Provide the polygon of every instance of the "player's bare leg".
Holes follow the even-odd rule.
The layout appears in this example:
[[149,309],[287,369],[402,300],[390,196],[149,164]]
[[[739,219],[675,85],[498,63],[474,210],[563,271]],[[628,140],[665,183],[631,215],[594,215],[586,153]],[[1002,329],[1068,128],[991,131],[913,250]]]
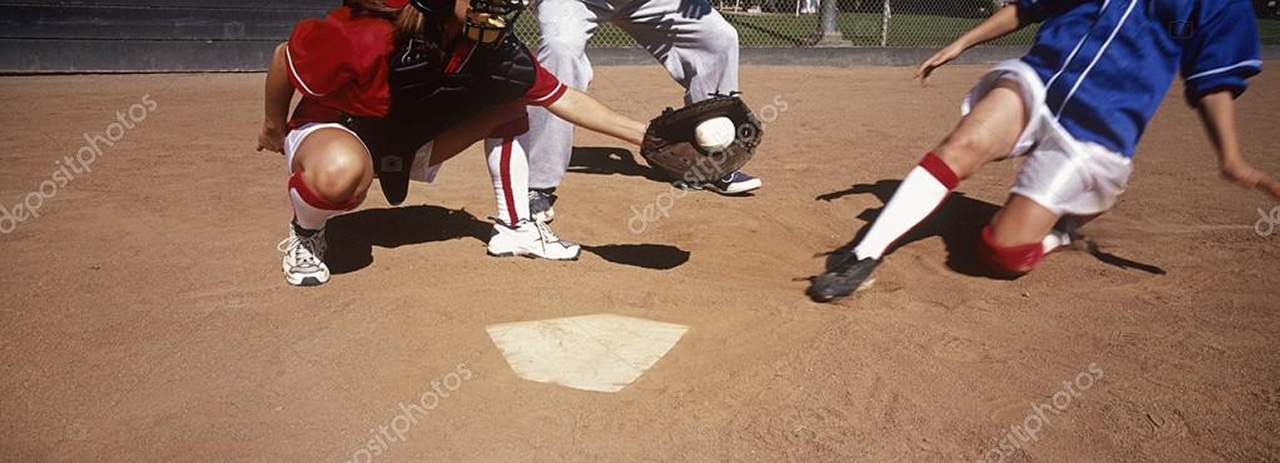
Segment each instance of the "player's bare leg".
[[1008,156],[1020,135],[1028,124],[1028,114],[1017,84],[1007,81],[1002,81],[991,90],[941,143],[932,151],[962,180],[967,179],[988,163]]
[[315,193],[328,202],[341,203],[362,202],[373,181],[374,171],[371,158],[359,138],[347,131],[334,128],[316,130],[305,138],[299,146],[293,160],[292,171],[304,181]]
[[1055,226],[1061,220],[1059,215],[1026,197],[1015,194],[1010,196],[1004,207],[993,217],[992,222],[982,230],[980,254],[983,261],[996,272],[1010,276],[1020,275],[1033,269],[1046,254],[1071,242],[1066,230],[1063,235],[1053,234]]
[[478,142],[490,136],[507,124],[520,123],[526,115],[526,106],[512,104],[493,107],[486,109],[467,121],[446,130],[433,140],[430,165],[438,165],[454,157]]
[[329,218],[353,209],[362,203],[373,180],[373,168],[371,159],[363,144],[354,134],[340,128],[322,128],[308,133],[298,145],[293,157],[289,182],[289,192],[294,214],[289,236],[279,244],[280,251],[285,253],[281,266],[289,283],[296,286],[316,286],[327,282],[330,274],[323,257],[327,246],[323,228]]
[[[1003,81],[984,97],[950,134],[909,173],[862,240],[851,252],[836,259],[836,263],[823,274],[815,278],[808,292],[815,301],[826,302],[848,296],[872,283],[871,274],[893,244],[930,216],[941,205],[960,182],[988,163],[1009,155],[1028,122],[1028,114],[1017,84]],[[1021,216],[1010,216],[1011,224],[1021,220]]]

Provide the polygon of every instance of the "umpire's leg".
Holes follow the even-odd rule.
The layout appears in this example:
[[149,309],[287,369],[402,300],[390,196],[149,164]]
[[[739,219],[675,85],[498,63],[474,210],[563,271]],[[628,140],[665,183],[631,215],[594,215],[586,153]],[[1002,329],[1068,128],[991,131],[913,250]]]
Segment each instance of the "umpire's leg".
[[727,94],[738,91],[739,43],[737,30],[706,0],[638,0],[612,21],[634,38],[660,62],[664,65],[672,77],[687,90],[686,104],[703,100],[713,93]]
[[[543,0],[537,8],[536,13],[542,38],[537,57],[542,65],[569,87],[585,91],[593,77],[593,72],[585,50],[587,41],[594,34],[599,22],[599,11],[582,0]],[[559,185],[569,166],[574,138],[574,126],[570,123],[557,118],[544,108],[533,107],[529,109],[530,129],[528,133],[520,137],[519,141],[529,152],[530,187],[536,189],[554,188]]]

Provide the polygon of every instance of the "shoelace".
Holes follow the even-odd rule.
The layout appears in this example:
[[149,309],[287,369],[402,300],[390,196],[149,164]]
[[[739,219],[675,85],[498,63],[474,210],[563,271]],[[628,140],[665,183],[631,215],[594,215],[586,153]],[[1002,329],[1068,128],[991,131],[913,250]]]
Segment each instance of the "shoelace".
[[550,229],[548,225],[542,222],[536,222],[535,220],[535,224],[539,231],[542,235],[545,242],[559,242],[560,240],[558,236]]
[[322,239],[324,232],[320,232],[310,237],[302,237],[292,234],[277,245],[280,252],[289,253],[294,259],[298,265],[313,266],[318,266],[322,264],[323,255],[327,249],[327,242]]

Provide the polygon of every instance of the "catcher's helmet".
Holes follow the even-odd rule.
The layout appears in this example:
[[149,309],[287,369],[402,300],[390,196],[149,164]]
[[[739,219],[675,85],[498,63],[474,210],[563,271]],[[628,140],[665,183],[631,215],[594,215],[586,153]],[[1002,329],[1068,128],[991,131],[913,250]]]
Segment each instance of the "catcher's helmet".
[[[500,41],[511,28],[529,3],[529,0],[469,0],[463,31],[470,40],[483,44],[491,44]],[[402,6],[407,3],[424,14],[431,16],[452,11],[456,0],[386,0],[386,4],[391,7]]]
[[451,12],[455,3],[454,0],[409,0],[408,3],[410,3],[414,8],[427,15],[434,15],[443,12]]

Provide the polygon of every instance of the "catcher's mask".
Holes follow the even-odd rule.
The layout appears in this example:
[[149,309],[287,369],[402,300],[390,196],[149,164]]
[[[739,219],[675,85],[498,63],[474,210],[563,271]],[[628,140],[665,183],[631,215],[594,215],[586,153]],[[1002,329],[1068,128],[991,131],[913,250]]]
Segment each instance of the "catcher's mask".
[[[468,39],[481,44],[490,44],[499,42],[510,29],[529,4],[529,0],[470,0],[465,19],[463,32]],[[441,13],[447,14],[453,10],[455,0],[407,0],[413,7],[428,16],[434,16]]]
[[463,30],[468,39],[480,44],[490,44],[499,42],[511,29],[528,4],[530,0],[470,0]]

